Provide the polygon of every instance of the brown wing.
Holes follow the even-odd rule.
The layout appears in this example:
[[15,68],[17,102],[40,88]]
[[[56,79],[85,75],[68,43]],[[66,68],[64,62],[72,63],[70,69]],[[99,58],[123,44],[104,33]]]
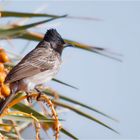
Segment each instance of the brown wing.
[[55,53],[50,47],[46,48],[41,47],[43,48],[37,48],[33,50],[28,54],[10,71],[5,80],[6,83],[9,83],[17,81],[22,79],[28,77],[35,75],[43,71],[52,69],[54,66],[55,61],[57,58],[55,57],[57,57]]

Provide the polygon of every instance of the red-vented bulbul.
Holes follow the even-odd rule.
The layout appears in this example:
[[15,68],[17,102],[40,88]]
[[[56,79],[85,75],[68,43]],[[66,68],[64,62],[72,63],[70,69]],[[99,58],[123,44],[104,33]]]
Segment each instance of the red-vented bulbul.
[[55,76],[59,69],[61,62],[61,54],[63,50],[65,43],[64,41],[58,32],[54,29],[51,29],[47,31],[42,41],[38,44],[36,48],[34,49],[29,53],[12,69],[7,76],[5,80],[5,83],[9,83],[10,85],[11,92],[9,96],[4,101],[3,99],[0,103],[0,113],[1,115],[3,111],[11,101],[15,95],[18,91],[24,91],[28,93],[29,92],[34,89],[35,89],[36,86],[44,83],[50,80]]

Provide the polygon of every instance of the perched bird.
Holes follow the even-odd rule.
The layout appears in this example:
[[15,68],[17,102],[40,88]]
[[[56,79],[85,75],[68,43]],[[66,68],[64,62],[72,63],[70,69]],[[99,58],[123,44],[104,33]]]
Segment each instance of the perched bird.
[[64,46],[67,45],[62,38],[58,32],[54,29],[49,29],[46,33],[42,41],[38,44],[36,48],[34,49],[29,53],[12,69],[7,76],[5,80],[5,83],[9,83],[10,85],[11,92],[9,97],[8,97],[4,100],[0,102],[0,113],[1,115],[3,111],[11,101],[15,95],[18,91],[24,91],[27,93],[36,88],[36,86],[40,85],[50,80],[55,76],[59,69],[61,62],[61,56]]

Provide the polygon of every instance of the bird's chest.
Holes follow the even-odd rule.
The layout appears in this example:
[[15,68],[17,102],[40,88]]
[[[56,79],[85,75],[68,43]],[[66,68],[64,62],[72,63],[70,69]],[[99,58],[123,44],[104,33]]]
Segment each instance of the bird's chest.
[[30,81],[29,82],[34,84],[37,85],[45,83],[51,80],[57,73],[59,69],[57,68],[58,69],[47,70],[38,74],[34,75],[34,76],[26,78],[26,81]]
[[34,89],[34,87],[38,85],[43,84],[49,81],[58,73],[61,63],[60,59],[56,59],[56,60],[53,67],[50,69],[48,69],[33,76],[25,78],[24,80],[23,78],[23,82],[29,87],[27,87],[29,91],[30,90]]

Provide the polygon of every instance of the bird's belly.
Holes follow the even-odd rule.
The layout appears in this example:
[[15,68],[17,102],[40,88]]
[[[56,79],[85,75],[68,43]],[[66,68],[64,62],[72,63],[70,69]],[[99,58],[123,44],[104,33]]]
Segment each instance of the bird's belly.
[[48,70],[35,75],[27,78],[24,78],[23,81],[27,86],[28,91],[33,90],[31,89],[35,89],[33,88],[38,85],[43,84],[49,81],[57,74],[58,70],[58,69],[54,70]]

